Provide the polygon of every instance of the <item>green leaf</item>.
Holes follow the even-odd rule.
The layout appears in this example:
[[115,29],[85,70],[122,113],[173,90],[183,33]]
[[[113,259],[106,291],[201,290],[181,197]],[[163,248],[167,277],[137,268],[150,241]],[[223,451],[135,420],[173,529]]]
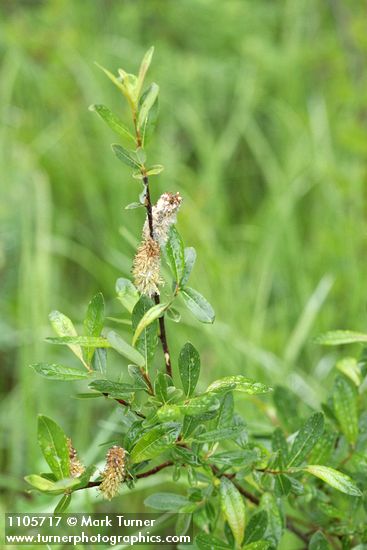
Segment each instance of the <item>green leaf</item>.
[[143,97],[139,108],[138,119],[138,128],[141,129],[145,125],[149,112],[153,106],[157,99],[159,92],[159,86],[153,82],[149,87]]
[[136,328],[133,338],[133,345],[135,345],[138,339],[141,334],[149,325],[155,321],[164,314],[165,310],[169,307],[170,303],[159,303],[150,308],[143,316],[139,322]]
[[281,428],[276,428],[272,435],[272,450],[279,453],[284,463],[286,463],[288,458],[288,445],[284,434]]
[[351,357],[346,357],[337,362],[336,367],[337,369],[352,380],[357,387],[361,384],[361,372],[360,367],[358,362],[355,358]]
[[[105,315],[104,310],[105,310],[104,299],[102,293],[97,293],[91,300],[88,305],[86,316],[84,322],[84,328],[85,332],[88,337],[100,337],[104,324]],[[85,350],[85,357],[88,364],[90,364],[95,351],[92,347]]]
[[276,386],[274,389],[273,399],[279,418],[286,429],[292,431],[296,431],[299,427],[301,421],[299,413],[299,399],[297,395],[285,386]]
[[60,345],[67,345],[69,348],[72,345],[77,345],[81,347],[100,348],[107,348],[112,347],[106,339],[102,337],[88,336],[64,336],[62,337],[50,337],[46,338],[46,341],[51,344]]
[[182,239],[175,226],[173,224],[170,228],[167,242],[165,246],[165,250],[166,260],[171,270],[174,277],[176,283],[179,284],[184,273],[185,264],[184,253],[184,247]]
[[139,294],[136,288],[130,280],[123,278],[119,278],[116,282],[116,288],[117,298],[128,311],[132,314],[134,307],[139,299]]
[[91,366],[92,366],[92,370],[95,371],[100,372],[105,375],[107,368],[107,350],[104,348],[96,348],[93,356]]
[[271,542],[271,547],[277,548],[280,540],[282,536],[283,528],[283,522],[280,510],[277,503],[277,499],[270,493],[264,493],[260,501],[260,508],[267,512],[268,522],[265,539]]
[[155,427],[141,437],[134,446],[131,452],[130,459],[132,464],[146,460],[149,460],[159,455],[173,445],[179,434],[181,426],[181,424],[175,423],[166,423]]
[[200,550],[228,550],[233,548],[227,544],[223,541],[211,535],[203,533],[199,533],[195,539],[195,543],[196,547]]
[[287,467],[298,466],[304,461],[315,445],[319,438],[320,438],[324,428],[324,418],[322,413],[314,413],[304,424],[299,431],[293,443]]
[[[137,337],[135,345],[137,349],[145,358],[145,362],[147,366],[150,364],[154,357],[158,342],[158,324],[157,320],[153,320],[151,323],[144,327],[139,336]],[[137,303],[136,303],[132,313],[132,327],[133,331],[136,331],[139,324],[142,320],[147,312],[154,306],[154,302],[146,296],[142,295]]]
[[225,428],[222,428],[214,430],[207,431],[195,436],[195,440],[202,443],[206,442],[219,441],[225,439],[233,439],[240,435],[245,429],[244,426],[239,426],[233,425],[235,426],[229,426]]
[[325,464],[329,461],[332,454],[334,450],[337,437],[337,433],[333,431],[328,427],[325,427],[323,433],[315,445],[310,454],[307,460],[313,464]]
[[180,410],[183,414],[187,414],[193,416],[204,414],[206,412],[211,412],[217,410],[220,406],[220,401],[213,395],[204,394],[187,400],[183,403],[177,403],[176,405]]
[[111,110],[104,105],[98,104],[94,104],[89,107],[89,111],[95,111],[114,132],[123,137],[126,137],[130,139],[135,142],[135,138],[134,137],[126,126],[119,117],[114,114]]
[[259,383],[247,378],[242,375],[235,375],[231,376],[228,376],[217,380],[209,385],[206,391],[209,392],[225,392],[233,390],[249,394],[251,395],[256,394],[260,394],[270,392],[271,388],[263,384]]
[[128,368],[129,375],[132,377],[136,386],[149,392],[150,389],[141,369],[141,368],[137,367],[134,365],[129,365]]
[[112,144],[111,148],[118,159],[128,166],[136,169],[140,169],[141,165],[137,159],[135,152],[127,149],[118,144]]
[[212,307],[208,301],[197,291],[190,287],[186,287],[182,288],[181,291],[182,296],[187,307],[191,312],[200,322],[207,323],[213,323],[215,318],[215,313]]
[[154,47],[152,46],[145,54],[142,61],[139,69],[137,85],[137,95],[139,96],[144,83],[145,77],[151,63],[154,51]]
[[339,471],[329,467],[320,465],[308,465],[303,468],[303,470],[319,478],[332,487],[346,494],[353,496],[362,496],[362,493],[355,483],[350,477],[343,473]]
[[[158,96],[149,111],[147,116],[143,122],[141,126],[140,131],[143,147],[149,141],[154,131],[157,124],[159,111],[159,103]],[[145,101],[146,98],[149,92],[149,87],[142,95],[139,101],[139,106],[141,107]]]
[[216,429],[223,428],[230,426],[233,422],[234,408],[234,401],[232,392],[228,392],[222,396],[221,394],[217,397],[221,398],[221,403],[218,414],[214,422]]
[[257,541],[263,538],[267,528],[268,520],[267,514],[265,510],[261,510],[261,511],[254,513],[251,517],[246,528],[245,533],[245,537],[244,541],[246,545],[247,544]]
[[190,397],[193,393],[197,384],[200,372],[200,355],[193,345],[189,341],[183,347],[180,352],[178,360],[179,373],[183,389],[186,396]]
[[160,164],[156,164],[147,169],[146,174],[146,176],[151,176],[158,175],[164,170],[164,166]]
[[226,477],[222,477],[220,483],[220,488],[219,490],[221,507],[224,518],[226,519],[230,527],[237,545],[240,548],[244,537],[246,516],[244,500],[235,485]]
[[69,454],[66,435],[62,429],[51,419],[43,415],[39,415],[38,420],[38,442],[46,461],[57,479],[68,478],[70,471],[70,467]]
[[30,366],[35,370],[35,372],[48,379],[66,381],[84,379],[89,377],[90,375],[87,371],[69,367],[57,364],[43,363],[38,363]]
[[71,494],[64,494],[61,498],[54,510],[54,514],[60,513],[64,513],[66,511],[70,504],[71,500]]
[[191,247],[186,247],[184,250],[184,268],[183,275],[181,279],[180,284],[183,286],[185,286],[189,278],[195,263],[197,255],[196,252],[195,248]]
[[145,359],[136,349],[131,346],[126,342],[115,332],[111,330],[106,335],[108,341],[115,350],[129,360],[135,364],[141,367],[145,367]]
[[233,451],[224,452],[212,455],[211,456],[211,461],[217,465],[234,467],[232,466],[239,466],[242,468],[247,468],[251,464],[259,460],[259,454],[254,450],[247,450],[235,451],[231,450]]
[[315,338],[315,343],[328,346],[333,346],[346,344],[361,343],[367,343],[367,334],[345,330],[338,330],[336,331],[330,331],[326,333],[322,334]]
[[177,511],[190,502],[185,496],[179,494],[164,492],[160,492],[148,496],[144,501],[145,506],[147,506],[157,510],[166,511]]
[[359,432],[358,425],[358,391],[354,383],[348,378],[343,375],[338,375],[335,380],[332,394],[334,414],[337,419],[340,426],[341,430],[350,444],[355,445]]
[[78,478],[65,478],[58,481],[57,482],[49,480],[41,476],[36,474],[25,476],[24,480],[35,488],[40,491],[49,493],[57,495],[62,493],[75,487],[78,485]]
[[123,398],[135,391],[141,390],[141,388],[124,383],[120,383],[107,380],[95,380],[89,384],[89,388],[101,393],[105,393],[112,397],[117,398]]
[[327,540],[324,536],[321,531],[316,531],[312,536],[309,541],[308,550],[329,550],[330,546]]
[[[74,337],[78,335],[73,324],[71,320],[66,316],[60,312],[54,309],[49,315],[49,319],[54,330],[59,337]],[[83,353],[82,349],[80,345],[71,344],[68,346],[71,350],[88,369],[88,367],[84,360]]]
[[265,540],[259,540],[254,542],[253,542],[242,547],[243,549],[244,550],[267,550],[269,547],[270,549],[271,544],[269,541]]
[[181,315],[179,311],[172,307],[169,307],[166,312],[168,318],[174,322],[178,323],[181,319]]

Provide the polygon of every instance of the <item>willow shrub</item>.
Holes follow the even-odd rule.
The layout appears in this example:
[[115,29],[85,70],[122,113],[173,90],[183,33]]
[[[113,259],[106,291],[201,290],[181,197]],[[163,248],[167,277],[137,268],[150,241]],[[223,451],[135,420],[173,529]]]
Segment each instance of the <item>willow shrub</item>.
[[[257,550],[280,547],[285,530],[291,531],[303,547],[321,550],[329,548],[362,548],[367,537],[363,492],[367,471],[367,413],[361,407],[361,385],[366,369],[364,359],[344,358],[336,365],[334,385],[322,412],[312,410],[284,387],[272,388],[241,375],[229,376],[213,381],[202,393],[196,391],[201,365],[199,353],[189,341],[183,345],[176,364],[172,364],[165,323],[167,318],[180,323],[180,314],[175,305],[179,300],[200,323],[213,323],[215,315],[211,304],[188,283],[196,258],[195,248],[186,247],[175,225],[182,200],[179,193],[165,193],[152,204],[149,181],[163,171],[163,166],[148,164],[146,148],[157,122],[159,86],[155,83],[145,86],[145,78],[154,52],[151,48],[144,57],[137,76],[119,69],[117,76],[100,67],[123,95],[131,110],[132,120],[128,126],[102,104],[90,107],[117,135],[121,143],[112,145],[115,156],[132,170],[142,189],[136,201],[126,209],[144,208],[146,213],[140,243],[132,263],[132,281],[121,278],[116,283],[117,296],[129,318],[130,337],[127,342],[119,332],[107,328],[103,295],[98,294],[90,301],[84,322],[84,333],[79,335],[70,319],[56,310],[49,315],[56,336],[47,340],[52,344],[68,346],[81,364],[80,368],[48,363],[32,365],[36,373],[47,378],[71,383],[83,379],[90,390],[79,397],[105,397],[123,409],[124,436],[117,435],[107,454],[104,470],[98,473],[94,464],[85,465],[62,428],[47,416],[40,416],[38,422],[38,443],[51,472],[26,476],[26,480],[34,489],[59,498],[55,511],[66,511],[75,491],[97,487],[104,498],[111,499],[117,495],[122,484],[132,487],[142,479],[167,468],[175,481],[182,475],[186,480],[186,494],[152,493],[145,501],[146,506],[156,510],[180,512],[177,533],[184,534],[192,520],[196,533],[194,546],[199,549],[252,548]],[[271,391],[274,402],[267,435],[252,433],[234,407],[235,392],[258,397]],[[367,342],[367,335],[343,331],[321,335],[319,343],[328,345]],[[107,352],[120,353],[123,378],[130,377],[130,384],[111,377],[107,365]],[[171,281],[164,283],[161,265],[164,261],[171,273]],[[251,396],[247,406],[252,407]]]

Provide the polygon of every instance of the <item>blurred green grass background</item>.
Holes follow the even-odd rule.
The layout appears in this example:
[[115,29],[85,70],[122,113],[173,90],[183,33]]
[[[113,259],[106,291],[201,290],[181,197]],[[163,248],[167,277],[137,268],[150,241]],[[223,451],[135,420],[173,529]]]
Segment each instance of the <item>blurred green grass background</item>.
[[[0,272],[2,285],[0,330],[1,394],[1,487],[23,490],[22,476],[40,468],[40,454],[36,444],[36,414],[40,412],[56,419],[72,435],[77,447],[92,460],[96,451],[91,442],[109,440],[106,430],[115,428],[114,417],[102,424],[112,411],[111,403],[70,400],[67,386],[38,378],[27,365],[41,360],[62,361],[64,352],[46,347],[42,340],[49,332],[47,314],[57,308],[80,324],[90,297],[100,289],[104,294],[110,316],[122,314],[113,289],[117,276],[129,276],[134,247],[143,221],[143,210],[124,211],[124,205],[136,200],[140,186],[114,157],[108,145],[116,139],[88,107],[92,103],[103,103],[124,115],[124,106],[119,93],[94,65],[94,60],[114,71],[119,67],[134,73],[147,47],[155,45],[155,55],[149,77],[161,86],[161,112],[157,135],[148,153],[152,162],[165,164],[165,172],[151,184],[154,199],[164,190],[180,191],[185,201],[177,224],[186,244],[195,246],[199,255],[192,282],[212,303],[218,317],[213,327],[201,327],[185,314],[182,326],[167,325],[174,361],[183,343],[189,338],[202,354],[204,381],[226,374],[243,373],[268,382],[286,384],[311,405],[319,405],[336,355],[312,345],[312,337],[324,330],[338,328],[366,328],[366,160],[367,90],[365,14],[362,1],[320,0],[226,0],[168,0],[20,1],[2,0],[0,7],[0,181]],[[7,509],[22,510],[36,507],[14,491],[8,496]],[[83,506],[93,507],[96,499],[84,495]],[[241,400],[241,411],[246,416],[246,404]]]

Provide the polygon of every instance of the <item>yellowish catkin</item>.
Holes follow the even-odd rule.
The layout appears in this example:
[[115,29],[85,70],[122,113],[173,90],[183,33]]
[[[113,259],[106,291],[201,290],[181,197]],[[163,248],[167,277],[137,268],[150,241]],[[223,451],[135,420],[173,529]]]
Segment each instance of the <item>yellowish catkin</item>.
[[132,272],[135,286],[141,293],[151,297],[155,294],[159,294],[159,287],[163,282],[160,275],[160,248],[158,243],[148,236],[141,243],[134,258]]
[[125,466],[126,464],[126,452],[122,447],[114,446],[108,450],[106,457],[106,463],[105,468],[102,474],[102,481],[99,487],[99,489],[106,499],[110,500],[118,494],[120,485],[125,478],[126,470]]
[[78,457],[77,452],[73,446],[70,438],[68,438],[67,441],[68,449],[69,453],[70,467],[70,476],[74,478],[79,477],[83,472],[84,474],[85,469],[84,465],[81,463]]

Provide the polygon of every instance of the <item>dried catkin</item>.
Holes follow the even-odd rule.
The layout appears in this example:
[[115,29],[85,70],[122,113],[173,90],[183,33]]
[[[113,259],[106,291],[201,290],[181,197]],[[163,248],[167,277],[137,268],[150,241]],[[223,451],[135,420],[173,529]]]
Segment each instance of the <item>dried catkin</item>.
[[126,471],[125,467],[126,461],[126,452],[122,447],[114,446],[108,450],[106,457],[106,463],[105,468],[102,474],[102,481],[99,487],[100,490],[106,499],[110,500],[117,495],[120,485],[124,479]]
[[[167,192],[161,195],[156,204],[152,207],[153,229],[153,236],[160,246],[164,246],[167,241],[170,227],[177,221],[177,214],[182,202],[182,198],[178,192],[175,194]],[[146,220],[143,231],[143,237],[146,238],[150,236],[148,220]]]

